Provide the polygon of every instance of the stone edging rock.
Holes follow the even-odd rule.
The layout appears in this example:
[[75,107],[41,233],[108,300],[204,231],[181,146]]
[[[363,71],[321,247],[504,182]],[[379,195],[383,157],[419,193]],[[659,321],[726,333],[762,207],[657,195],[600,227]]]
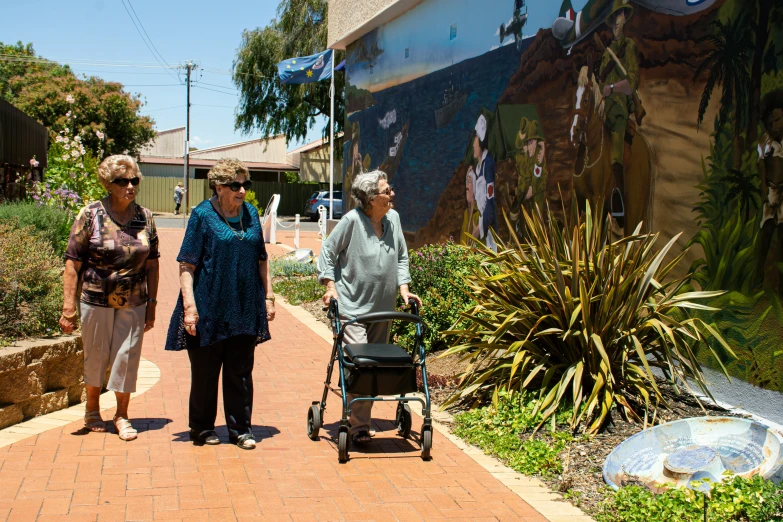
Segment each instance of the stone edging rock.
[[40,339],[19,341],[12,346],[0,348],[0,410],[0,429],[13,425],[28,419],[66,408],[85,400],[85,387],[83,381],[83,352],[81,336],[63,336],[50,339]]

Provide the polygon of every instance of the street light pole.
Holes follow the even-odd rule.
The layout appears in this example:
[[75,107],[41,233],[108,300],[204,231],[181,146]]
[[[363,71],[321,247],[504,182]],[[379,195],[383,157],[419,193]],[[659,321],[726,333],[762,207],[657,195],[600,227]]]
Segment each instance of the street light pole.
[[188,61],[186,65],[187,70],[186,81],[186,109],[187,113],[186,120],[186,134],[184,146],[184,178],[185,192],[184,196],[185,200],[185,206],[183,214],[183,228],[186,228],[189,210],[190,210],[189,199],[189,148],[190,126],[190,99],[191,75],[194,65],[192,61]]

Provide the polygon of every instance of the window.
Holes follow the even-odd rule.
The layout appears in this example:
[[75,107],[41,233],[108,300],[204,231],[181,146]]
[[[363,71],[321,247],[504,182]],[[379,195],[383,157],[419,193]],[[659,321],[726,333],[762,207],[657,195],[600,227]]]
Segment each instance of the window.
[[405,57],[406,59],[409,58],[410,54],[410,50],[409,48],[405,48]]
[[450,40],[454,40],[457,36],[457,24],[454,24],[450,26]]

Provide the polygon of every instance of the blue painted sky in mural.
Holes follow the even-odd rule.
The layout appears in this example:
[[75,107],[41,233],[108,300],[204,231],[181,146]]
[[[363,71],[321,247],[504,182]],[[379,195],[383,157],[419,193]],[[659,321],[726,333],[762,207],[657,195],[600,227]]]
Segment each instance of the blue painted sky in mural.
[[[377,31],[378,45],[383,52],[375,57],[371,69],[367,61],[354,63],[349,59],[348,73],[351,85],[375,92],[419,77],[485,53],[500,46],[498,31],[501,23],[508,24],[513,14],[513,0],[451,0],[447,2],[426,0],[421,4]],[[524,36],[535,35],[539,28],[550,28],[559,11],[561,2],[557,0],[527,0],[528,22],[523,32]],[[580,10],[587,0],[572,0],[573,9]],[[457,35],[455,39],[449,40],[452,25],[456,25]],[[365,41],[369,48],[372,44],[372,34]],[[507,38],[504,44],[513,43],[513,38]],[[409,58],[405,57],[405,49],[409,49]]]

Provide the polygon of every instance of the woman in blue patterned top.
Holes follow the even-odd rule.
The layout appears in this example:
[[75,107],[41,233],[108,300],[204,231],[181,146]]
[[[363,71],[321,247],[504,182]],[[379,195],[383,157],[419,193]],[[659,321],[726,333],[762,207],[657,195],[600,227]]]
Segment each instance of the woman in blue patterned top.
[[181,292],[169,326],[166,350],[187,350],[191,365],[191,387],[189,405],[189,423],[191,440],[198,444],[220,444],[214,429],[217,412],[218,382],[222,365],[223,379],[223,400],[229,439],[243,449],[254,449],[256,444],[251,429],[253,394],[252,375],[255,345],[270,339],[268,322],[274,319],[275,313],[269,266],[257,210],[243,201],[250,186],[248,170],[236,159],[225,159],[217,162],[208,174],[209,185],[216,195],[196,206],[190,218],[179,255]]

